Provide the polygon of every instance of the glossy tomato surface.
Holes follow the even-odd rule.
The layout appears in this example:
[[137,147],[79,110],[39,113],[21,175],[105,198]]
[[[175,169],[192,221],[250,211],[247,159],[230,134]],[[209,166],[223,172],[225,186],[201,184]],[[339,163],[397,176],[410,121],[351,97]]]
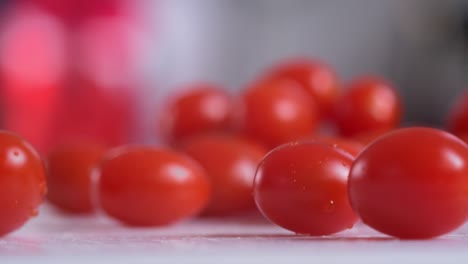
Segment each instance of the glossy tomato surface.
[[324,144],[316,143],[291,143],[279,147],[270,152],[260,164],[255,178],[254,195],[256,203],[261,212],[272,222],[284,228],[300,234],[317,235],[315,236],[327,235],[351,228],[357,219],[349,204],[347,190],[347,178],[353,159],[351,155],[343,151]]
[[98,190],[100,203],[104,211],[109,215],[128,225],[139,226],[160,226],[170,224],[198,214],[208,203],[211,191],[211,186],[203,168],[196,162],[187,156],[174,151],[148,147],[128,146],[115,149],[106,154],[99,167],[99,173]]
[[178,94],[172,95],[172,99],[164,108],[160,117],[160,122],[161,136],[165,139],[172,143],[203,134],[216,133],[229,131],[232,125],[232,100],[229,94],[220,87],[210,84],[195,84],[188,87]]
[[47,197],[49,201],[59,208],[70,213],[90,213],[94,211],[94,207],[92,203],[91,195],[92,183],[92,174],[93,170],[105,153],[105,148],[97,145],[87,144],[80,144],[76,143],[59,146],[49,153],[47,158],[48,172],[47,182],[48,188],[48,192]]
[[184,148],[185,152],[200,163],[204,168],[213,188],[213,194],[210,202],[204,212],[205,215],[221,216],[230,215],[251,211],[255,209],[255,204],[252,195],[254,178],[256,169],[259,163],[267,151],[263,148],[236,137],[222,136],[211,136],[209,137],[201,137],[190,141]]
[[43,162],[34,148],[26,141],[17,135],[4,131],[0,131],[0,193],[0,236],[7,234],[19,228],[31,218],[38,214],[38,208],[41,203],[46,192],[46,187],[45,168]]
[[270,78],[285,78],[297,81],[301,86],[311,97],[317,105],[320,113],[322,117],[330,117],[331,113],[340,93],[340,82],[336,73],[331,67],[320,61],[305,58],[301,59],[295,59],[283,62],[272,69]]
[[468,214],[468,149],[465,143],[448,133],[439,130],[428,128],[415,127],[395,131],[380,138],[367,147],[356,159],[351,170],[349,180],[349,194],[352,205],[364,223],[377,230],[389,235],[401,238],[414,239],[425,239],[445,234],[460,226],[466,221]]
[[399,96],[394,88],[390,84],[383,80],[375,77],[362,77],[352,82],[348,88],[340,98],[337,103],[335,109],[335,121],[340,134],[344,136],[352,136],[363,132],[375,130],[389,130],[398,126],[400,122],[401,110],[401,104]]
[[241,100],[242,104],[238,117],[240,133],[247,137],[257,141],[271,148],[275,147],[281,144],[300,139],[311,134],[318,125],[318,113],[313,101],[309,98],[306,92],[294,81],[281,79],[275,80],[265,80],[259,81],[247,89],[242,96]]
[[338,148],[347,152],[353,156],[354,157],[355,157],[364,149],[365,145],[356,140],[339,137],[335,136],[321,135],[315,135],[307,137],[303,140],[306,141],[316,141],[334,147]]
[[455,103],[452,108],[448,116],[447,122],[447,126],[448,130],[457,135],[468,134],[468,91],[467,89]]

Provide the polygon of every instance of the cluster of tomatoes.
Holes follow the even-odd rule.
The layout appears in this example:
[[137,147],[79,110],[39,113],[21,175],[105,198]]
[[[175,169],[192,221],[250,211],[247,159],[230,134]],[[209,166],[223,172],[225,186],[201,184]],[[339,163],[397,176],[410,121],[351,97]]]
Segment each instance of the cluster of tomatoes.
[[[0,167],[0,235],[4,235],[18,228],[35,215],[48,187],[47,199],[57,207],[69,213],[93,213],[98,207],[111,217],[131,226],[164,226],[198,215],[221,217],[247,213],[257,209],[272,222],[295,233],[319,236],[332,234],[352,227],[360,219],[369,226],[386,234],[401,238],[418,239],[435,237],[451,231],[463,224],[468,217],[468,147],[460,138],[442,130],[420,127],[398,128],[402,111],[398,93],[389,83],[377,77],[362,77],[353,81],[344,90],[337,76],[329,66],[314,60],[303,59],[290,61],[275,66],[236,96],[229,95],[225,89],[209,84],[197,84],[173,96],[158,118],[158,130],[168,146],[128,145],[109,149],[95,144],[75,142],[57,147],[42,159],[30,144],[11,132],[0,132],[0,151],[2,159]],[[454,106],[447,129],[463,138],[468,134],[468,93]]]

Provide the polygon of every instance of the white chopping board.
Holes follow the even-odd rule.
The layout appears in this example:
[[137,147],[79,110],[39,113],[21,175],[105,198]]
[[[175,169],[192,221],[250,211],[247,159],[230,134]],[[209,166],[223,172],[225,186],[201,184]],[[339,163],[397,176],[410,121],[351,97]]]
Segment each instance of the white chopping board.
[[162,228],[132,228],[123,226],[102,215],[89,217],[73,217],[60,214],[48,206],[43,206],[40,216],[32,220],[20,230],[0,239],[0,264],[32,263],[36,264],[49,263],[71,264],[109,263],[113,264],[124,263],[205,263],[255,263],[259,264],[284,263],[401,263],[468,263],[468,224],[449,235],[435,239],[422,241],[403,241],[380,234],[358,223],[353,229],[328,237],[316,237],[298,236],[255,217],[239,219],[197,219]]

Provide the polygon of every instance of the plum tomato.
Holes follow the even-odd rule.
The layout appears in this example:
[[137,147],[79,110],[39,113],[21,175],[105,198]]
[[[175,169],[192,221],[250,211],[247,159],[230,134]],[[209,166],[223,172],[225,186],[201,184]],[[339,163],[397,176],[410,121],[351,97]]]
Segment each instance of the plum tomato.
[[321,117],[329,118],[340,93],[340,82],[338,77],[334,70],[328,65],[320,61],[304,58],[302,59],[292,59],[279,64],[271,70],[270,77],[273,78],[287,78],[297,81],[301,86],[311,97],[317,105]]
[[161,226],[170,224],[196,215],[207,205],[211,192],[211,186],[203,168],[195,161],[186,155],[170,150],[147,146],[124,146],[108,151],[97,168],[98,182],[98,199],[103,210],[110,216],[130,226]]
[[350,84],[348,88],[339,99],[335,107],[334,117],[338,130],[342,136],[352,136],[362,132],[373,130],[380,130],[385,129],[389,130],[398,126],[400,122],[401,110],[401,104],[399,96],[394,88],[390,84],[383,80],[375,77],[361,77]]
[[381,137],[369,145],[356,159],[351,169],[349,179],[349,193],[351,204],[364,223],[381,232],[396,237],[406,239],[426,239],[445,234],[462,225],[468,217],[468,149],[465,143],[451,134],[437,129],[418,127],[411,127],[394,131]]
[[357,219],[348,201],[347,186],[348,173],[354,158],[348,153],[325,144],[309,142],[310,143],[291,143],[283,145],[271,151],[260,164],[255,177],[254,188],[254,196],[257,206],[267,219],[284,228],[300,234],[319,236],[332,234],[352,227]]
[[53,204],[64,211],[70,213],[90,213],[94,211],[94,206],[91,199],[92,175],[93,170],[105,153],[106,149],[100,146],[91,144],[76,143],[70,144],[58,146],[50,152],[47,158],[48,172],[47,180],[48,190],[47,198]]
[[218,216],[232,215],[255,210],[255,204],[252,196],[253,186],[253,181],[256,169],[260,161],[267,152],[267,150],[242,139],[230,136],[207,136],[194,139],[187,143],[184,148],[185,152],[201,164],[204,168],[211,183],[213,190],[211,200],[204,212],[205,215]]
[[31,145],[18,135],[5,131],[0,131],[0,151],[1,155],[0,178],[0,210],[1,214],[0,221],[0,237],[9,233],[21,227],[31,218],[38,214],[38,208],[42,202],[47,189],[46,182],[46,173],[44,164],[36,150]]
[[172,96],[172,100],[165,106],[160,117],[160,124],[161,136],[168,141],[172,143],[177,142],[186,138],[208,133],[216,133],[229,131],[232,127],[232,98],[226,91],[216,85],[204,83],[190,85],[181,92]]
[[270,148],[276,147],[281,144],[300,139],[310,135],[316,128],[318,124],[318,114],[314,102],[310,99],[305,91],[294,81],[283,79],[269,80],[265,79],[257,82],[246,90],[241,97],[241,104],[237,119],[240,133],[246,137],[261,143]]

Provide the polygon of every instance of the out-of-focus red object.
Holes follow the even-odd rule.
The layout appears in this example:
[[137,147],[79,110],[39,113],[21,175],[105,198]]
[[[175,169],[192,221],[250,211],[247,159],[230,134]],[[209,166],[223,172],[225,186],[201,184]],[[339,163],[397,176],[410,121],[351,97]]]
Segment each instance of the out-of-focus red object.
[[334,105],[335,105],[340,93],[340,81],[334,70],[329,66],[322,62],[305,58],[299,59],[286,61],[272,69],[270,78],[284,78],[297,81],[301,86],[310,96],[317,106],[313,110],[315,111],[319,110],[321,118],[329,118],[332,114]]
[[44,150],[47,144],[46,140],[49,134],[53,120],[53,113],[57,111],[58,102],[63,89],[62,85],[65,72],[66,61],[65,54],[65,30],[57,20],[31,7],[14,8],[3,21],[0,31],[0,72],[3,127],[16,132],[28,139],[40,151]]
[[449,131],[457,135],[468,134],[468,89],[466,89],[460,97],[455,103],[452,108],[449,114],[447,122],[447,127]]
[[98,200],[104,212],[110,216],[130,226],[165,226],[195,216],[206,206],[209,201],[212,191],[210,182],[203,168],[195,161],[186,155],[172,150],[148,147],[124,146],[109,151],[102,160],[96,172],[98,179],[97,186]]
[[115,92],[103,90],[91,82],[85,82],[83,81],[75,85],[75,89],[68,90],[61,102],[54,124],[50,140],[52,145],[70,143],[74,141],[88,141],[110,146],[114,146],[126,143],[129,139],[132,127],[133,107],[131,100],[128,100],[127,93],[123,92]]
[[183,150],[200,164],[204,168],[213,188],[212,196],[208,205],[202,214],[209,216],[225,216],[239,214],[253,211],[256,207],[252,195],[255,172],[259,163],[267,152],[267,149],[263,148],[237,137],[231,136],[202,136],[193,139],[184,146]]
[[129,39],[131,32],[123,19],[109,17],[90,20],[80,28],[75,37],[76,44],[71,73],[56,119],[52,140],[55,144],[78,140],[94,142],[110,146],[128,143],[133,125],[133,96],[135,89],[132,82],[132,57]]
[[299,140],[313,133],[318,125],[318,115],[314,101],[310,99],[307,93],[294,81],[287,79],[267,79],[258,81],[247,88],[241,96],[239,109],[235,118],[238,128],[240,134],[252,140],[258,141],[269,148],[273,148],[284,143]]
[[334,120],[339,132],[343,136],[350,137],[367,131],[378,130],[389,130],[395,128],[399,125],[402,113],[402,106],[400,96],[392,85],[386,81],[378,77],[372,76],[364,76],[352,81],[348,88],[339,99],[335,106]]
[[66,24],[70,26],[76,26],[88,19],[101,16],[113,16],[121,14],[123,10],[121,4],[122,0],[19,0],[23,2],[33,4],[41,8],[45,11],[58,18]]
[[159,117],[159,129],[162,137],[171,143],[177,145],[188,138],[206,134],[228,132],[232,125],[233,101],[230,95],[221,87],[215,84],[203,83],[197,83],[186,87],[183,92],[173,95],[169,102]]
[[93,12],[88,10],[95,2],[97,11],[106,3],[123,3],[123,1],[49,1],[58,5],[72,3],[86,8],[80,11],[90,15],[70,27],[42,5],[42,1],[30,0],[28,4],[20,3],[10,7],[7,18],[4,18],[0,34],[0,75],[1,81],[3,126],[7,129],[15,131],[27,138],[42,153],[46,153],[56,145],[73,141],[86,141],[111,146],[129,142],[133,121],[133,95],[136,89],[133,76],[135,27],[130,18],[119,13]]
[[371,143],[381,136],[382,136],[394,130],[392,129],[379,129],[375,130],[371,130],[359,133],[350,138],[351,139],[361,143],[362,144],[367,145]]
[[47,157],[47,165],[48,169],[47,178],[47,197],[50,202],[63,211],[68,213],[83,214],[92,213],[95,209],[92,200],[91,192],[93,185],[92,178],[92,174],[95,167],[101,159],[106,150],[100,146],[91,145],[84,142],[78,142],[71,145],[62,145],[52,150]]

